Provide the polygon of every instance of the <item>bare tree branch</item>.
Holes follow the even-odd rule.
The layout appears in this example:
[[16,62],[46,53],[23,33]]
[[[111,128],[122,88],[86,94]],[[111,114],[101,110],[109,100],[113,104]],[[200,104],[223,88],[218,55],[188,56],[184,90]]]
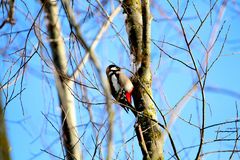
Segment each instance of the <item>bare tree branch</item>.
[[14,7],[15,0],[9,0],[8,3],[9,6],[8,17],[4,20],[3,21],[0,25],[0,29],[4,27],[4,25],[8,23],[12,25],[14,25],[15,24],[14,13],[15,8]]
[[[118,6],[112,13],[108,18],[106,22],[103,25],[96,36],[95,40],[92,43],[90,47],[90,50],[95,50],[95,49],[104,33],[106,32],[113,20],[121,10],[121,6]],[[79,64],[78,65],[73,73],[70,77],[72,80],[75,76],[76,78],[82,70],[87,61],[89,57],[89,53],[88,51],[82,59],[81,63]]]

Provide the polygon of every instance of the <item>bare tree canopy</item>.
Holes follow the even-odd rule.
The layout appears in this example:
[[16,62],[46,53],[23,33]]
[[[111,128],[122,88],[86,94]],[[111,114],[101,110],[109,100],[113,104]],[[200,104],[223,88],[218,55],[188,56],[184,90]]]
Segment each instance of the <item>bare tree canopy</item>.
[[[92,159],[141,159],[145,160],[200,159],[240,159],[239,138],[239,123],[240,77],[237,71],[240,67],[239,48],[240,3],[235,0],[188,0],[184,1],[156,0],[42,0],[34,1],[28,0],[1,0],[0,27],[0,98],[0,123],[0,159],[63,159],[71,160]],[[109,70],[108,65],[114,66],[116,70]],[[121,99],[125,98],[127,93],[127,102]],[[130,89],[123,85],[130,84]],[[113,94],[115,90],[119,91]]]

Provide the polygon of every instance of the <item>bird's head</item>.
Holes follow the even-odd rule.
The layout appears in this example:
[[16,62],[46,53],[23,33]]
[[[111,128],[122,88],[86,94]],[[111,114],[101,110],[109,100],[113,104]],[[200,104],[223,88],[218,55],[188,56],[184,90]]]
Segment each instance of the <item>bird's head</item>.
[[109,65],[106,70],[106,74],[108,75],[112,72],[118,72],[122,69],[121,68],[113,64],[111,65]]

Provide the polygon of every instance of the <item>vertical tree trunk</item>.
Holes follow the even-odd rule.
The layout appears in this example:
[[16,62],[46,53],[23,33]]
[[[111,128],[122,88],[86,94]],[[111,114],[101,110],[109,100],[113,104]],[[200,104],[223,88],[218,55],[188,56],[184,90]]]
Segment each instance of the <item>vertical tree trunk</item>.
[[[141,51],[141,55],[137,54],[137,55],[142,57],[136,58],[141,60],[140,67],[138,63],[135,63],[137,70],[133,78],[134,88],[133,94],[135,107],[138,111],[142,111],[142,114],[138,114],[138,123],[135,129],[143,155],[143,159],[163,160],[163,140],[161,131],[159,125],[155,122],[157,121],[156,110],[154,106],[151,87],[152,83],[152,77],[150,65],[151,63],[151,40],[150,42],[151,34],[151,23],[152,17],[151,17],[149,0],[125,0],[122,5],[125,13],[127,14],[126,27],[128,31],[128,35],[130,44],[130,48],[134,48],[135,51]],[[139,43],[131,43],[136,40]],[[137,35],[131,35],[135,33]],[[142,39],[139,41],[139,37]]]
[[[7,137],[5,124],[4,119],[4,114],[2,108],[2,104],[1,91],[0,94],[0,159],[3,160],[9,160],[11,159],[10,156],[9,152],[10,150]],[[1,88],[1,84],[0,86]]]
[[79,140],[78,134],[76,126],[76,115],[75,110],[74,99],[70,91],[73,90],[73,83],[67,79],[67,66],[66,55],[65,51],[64,42],[61,36],[61,28],[59,22],[57,2],[50,0],[41,0],[46,14],[48,33],[49,31],[49,39],[52,52],[54,67],[55,65],[55,79],[56,81],[58,94],[62,111],[62,123],[63,139],[66,151],[66,156],[68,160],[76,159],[77,160],[81,159]]

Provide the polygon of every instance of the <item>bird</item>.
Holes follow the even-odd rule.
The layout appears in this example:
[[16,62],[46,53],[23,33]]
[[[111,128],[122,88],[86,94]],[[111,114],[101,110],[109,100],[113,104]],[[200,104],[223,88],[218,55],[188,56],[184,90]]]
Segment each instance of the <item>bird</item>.
[[128,113],[130,107],[131,111],[133,108],[131,104],[131,98],[134,87],[131,81],[121,70],[121,68],[116,65],[112,64],[106,68],[106,75],[107,75],[111,90],[111,93],[114,98],[119,102],[121,107]]

